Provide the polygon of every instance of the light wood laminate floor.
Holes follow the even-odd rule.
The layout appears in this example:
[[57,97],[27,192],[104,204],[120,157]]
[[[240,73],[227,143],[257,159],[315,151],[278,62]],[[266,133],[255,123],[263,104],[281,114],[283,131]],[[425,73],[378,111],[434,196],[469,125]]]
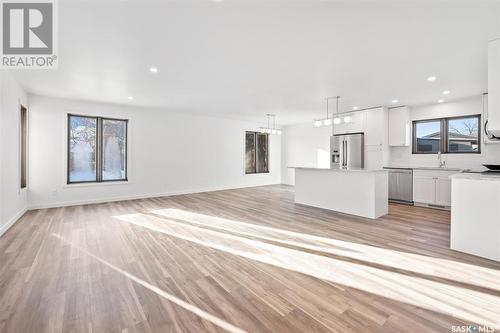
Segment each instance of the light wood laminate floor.
[[450,212],[391,204],[387,217],[371,220],[293,204],[293,186],[266,186],[260,187],[158,198],[29,211],[0,239],[0,332],[321,332],[449,332],[453,325],[500,325],[500,263],[449,250]]

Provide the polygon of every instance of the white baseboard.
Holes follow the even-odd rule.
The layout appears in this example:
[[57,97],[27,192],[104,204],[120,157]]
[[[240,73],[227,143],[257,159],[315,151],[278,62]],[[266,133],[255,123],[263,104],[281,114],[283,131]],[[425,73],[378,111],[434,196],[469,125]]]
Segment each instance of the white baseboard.
[[275,184],[247,185],[238,186],[209,188],[193,190],[189,190],[170,192],[159,193],[117,197],[97,199],[61,202],[37,205],[31,205],[28,207],[24,208],[13,216],[6,224],[0,227],[0,237],[21,218],[26,212],[30,210],[62,207],[79,205],[103,203],[120,201],[142,199],[160,197],[166,197],[170,196],[200,193],[244,188],[264,186],[275,185],[285,185],[277,183]]
[[0,227],[0,237],[11,227],[26,213],[28,209],[27,208],[23,208],[22,210],[17,213],[4,225]]
[[93,204],[112,202],[141,199],[172,196],[176,195],[180,195],[200,193],[244,188],[273,185],[279,185],[277,184],[263,184],[261,185],[245,185],[234,187],[235,186],[209,188],[190,190],[157,193],[115,197],[86,200],[82,200],[61,202],[57,202],[45,204],[35,205],[29,205],[28,210],[52,208],[72,206],[80,205]]

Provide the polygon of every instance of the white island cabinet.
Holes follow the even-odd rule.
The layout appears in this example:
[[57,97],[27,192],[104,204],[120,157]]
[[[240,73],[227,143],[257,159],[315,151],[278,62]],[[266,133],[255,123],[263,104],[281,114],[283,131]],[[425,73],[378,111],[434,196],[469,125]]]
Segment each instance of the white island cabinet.
[[384,170],[348,169],[304,168],[295,168],[295,202],[301,204],[322,208],[344,213],[375,219],[388,213],[388,172]]
[[476,255],[486,258],[500,261],[500,175],[484,174],[471,174],[464,173],[451,176],[452,182],[451,225],[451,236],[450,247],[455,250]]

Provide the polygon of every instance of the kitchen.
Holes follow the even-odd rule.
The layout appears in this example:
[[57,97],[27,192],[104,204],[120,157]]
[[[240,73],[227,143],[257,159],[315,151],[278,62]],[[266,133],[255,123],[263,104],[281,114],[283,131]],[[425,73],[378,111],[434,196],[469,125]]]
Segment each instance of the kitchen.
[[[500,214],[500,175],[497,171],[500,165],[500,102],[500,39],[489,41],[488,50],[488,91],[467,98],[451,99],[452,92],[443,88],[438,92],[439,98],[436,103],[425,105],[400,105],[399,100],[393,100],[393,106],[339,112],[338,106],[341,99],[337,96],[327,99],[337,101],[337,106],[330,116],[328,109],[326,118],[308,125],[298,125],[285,128],[283,174],[287,183],[295,185],[295,201],[299,203],[374,219],[388,213],[387,201],[436,209],[451,210],[451,235],[450,245],[452,249],[500,261],[500,226],[498,222]],[[307,145],[309,154],[295,154],[299,141],[303,153]],[[440,79],[431,75],[427,79],[429,85]],[[317,131],[309,141],[307,137],[312,131]]]

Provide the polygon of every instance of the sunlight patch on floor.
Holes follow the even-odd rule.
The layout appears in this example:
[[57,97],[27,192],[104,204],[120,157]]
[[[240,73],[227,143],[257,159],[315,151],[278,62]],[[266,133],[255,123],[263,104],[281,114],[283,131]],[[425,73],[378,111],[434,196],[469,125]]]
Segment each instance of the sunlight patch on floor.
[[65,239],[58,234],[52,233],[52,236],[55,237],[74,248],[75,248],[96,260],[110,269],[123,275],[134,282],[144,287],[178,306],[223,329],[231,333],[247,333],[245,331],[193,305],[184,301],[145,281],[132,274],[91,253],[83,248]]
[[129,214],[113,217],[121,221],[219,250],[263,263],[305,274],[321,279],[351,287],[394,300],[463,319],[474,323],[496,327],[500,327],[500,297],[468,289],[379,269],[365,265],[343,261],[245,238],[197,227],[163,218],[142,214]]
[[447,279],[500,291],[500,271],[444,259],[392,250],[345,241],[311,235],[269,227],[247,223],[176,209],[161,209],[150,212],[164,217],[181,220],[208,227],[277,242],[284,244],[300,247],[311,250],[318,251],[365,261],[390,267]]

